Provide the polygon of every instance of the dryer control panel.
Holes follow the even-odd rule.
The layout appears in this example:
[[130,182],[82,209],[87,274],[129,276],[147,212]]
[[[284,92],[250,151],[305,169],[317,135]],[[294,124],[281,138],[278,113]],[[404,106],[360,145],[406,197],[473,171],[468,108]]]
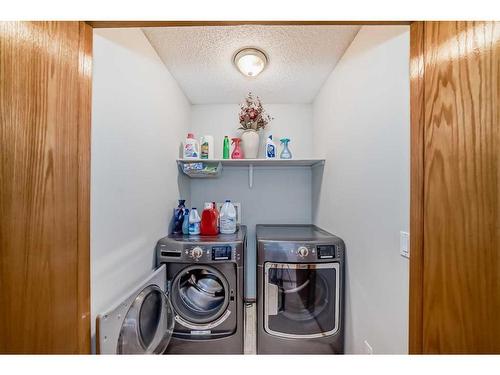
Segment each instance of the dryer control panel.
[[344,244],[341,240],[337,242],[333,241],[331,243],[317,244],[311,243],[267,241],[259,244],[259,258],[265,261],[288,262],[304,263],[317,262],[326,262],[339,261],[343,260],[344,254]]

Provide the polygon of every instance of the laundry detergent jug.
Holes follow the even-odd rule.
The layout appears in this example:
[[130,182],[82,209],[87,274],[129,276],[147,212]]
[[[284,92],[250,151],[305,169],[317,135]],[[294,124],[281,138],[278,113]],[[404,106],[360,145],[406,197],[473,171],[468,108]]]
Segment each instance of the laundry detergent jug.
[[218,216],[217,212],[214,208],[212,203],[206,203],[204,209],[202,213],[201,220],[200,231],[201,235],[218,235],[218,225],[217,227]]

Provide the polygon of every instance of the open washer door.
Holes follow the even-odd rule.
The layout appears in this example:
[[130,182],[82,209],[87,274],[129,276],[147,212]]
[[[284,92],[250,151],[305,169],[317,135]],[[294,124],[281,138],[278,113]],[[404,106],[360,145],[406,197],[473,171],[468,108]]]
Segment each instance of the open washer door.
[[169,298],[165,293],[166,277],[166,267],[163,265],[139,284],[113,308],[97,317],[97,352],[101,354],[162,354],[166,349],[172,336],[174,325],[174,315]]

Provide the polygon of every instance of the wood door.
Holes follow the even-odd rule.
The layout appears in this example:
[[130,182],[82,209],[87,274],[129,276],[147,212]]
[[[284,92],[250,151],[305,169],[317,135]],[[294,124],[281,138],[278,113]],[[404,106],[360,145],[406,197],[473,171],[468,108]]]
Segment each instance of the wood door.
[[412,252],[410,275],[410,353],[500,353],[500,119],[499,115],[500,77],[500,22],[425,22],[412,24],[412,200],[411,204]]
[[82,22],[0,22],[0,221],[0,353],[90,353],[89,242],[89,178],[92,29]]

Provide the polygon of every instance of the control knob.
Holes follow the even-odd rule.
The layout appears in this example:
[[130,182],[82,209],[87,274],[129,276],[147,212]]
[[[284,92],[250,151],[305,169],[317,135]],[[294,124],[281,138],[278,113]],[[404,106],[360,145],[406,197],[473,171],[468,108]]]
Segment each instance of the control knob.
[[191,251],[191,254],[190,254],[193,259],[197,259],[201,257],[203,255],[203,251],[201,247],[197,246],[198,247],[194,247]]
[[303,247],[299,247],[297,251],[298,255],[303,258],[307,256],[309,253],[309,251],[307,247],[301,246]]

